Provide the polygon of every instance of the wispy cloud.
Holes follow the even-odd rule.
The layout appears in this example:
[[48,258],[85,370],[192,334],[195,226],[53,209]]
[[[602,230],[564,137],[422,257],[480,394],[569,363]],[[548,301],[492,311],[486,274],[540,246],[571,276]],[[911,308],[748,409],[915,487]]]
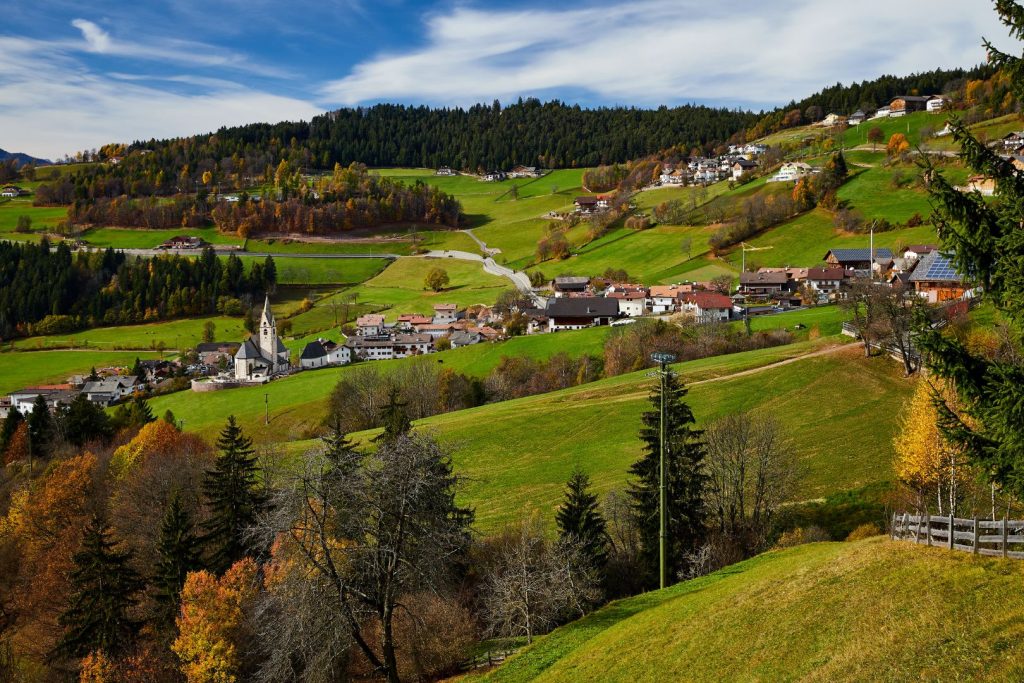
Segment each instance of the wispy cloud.
[[867,0],[839,3],[805,0],[709,3],[697,0],[640,0],[632,3],[552,9],[494,10],[460,6],[425,18],[426,46],[398,54],[382,54],[357,65],[347,76],[327,83],[320,92],[327,101],[343,104],[390,100],[460,103],[564,91],[583,92],[598,100],[649,104],[698,100],[773,107],[837,81],[863,80],[883,73],[902,73],[981,62],[980,35],[1004,35],[993,11],[970,2],[926,0]]
[[[189,74],[164,76],[116,73],[98,73],[88,68],[64,50],[53,50],[50,42],[18,38],[0,37],[0,148],[53,158],[81,149],[97,147],[108,142],[179,136],[215,130],[222,126],[264,121],[308,119],[322,110],[307,101],[266,92],[226,79],[206,78]],[[159,81],[171,81],[189,86],[185,92],[158,87]]]

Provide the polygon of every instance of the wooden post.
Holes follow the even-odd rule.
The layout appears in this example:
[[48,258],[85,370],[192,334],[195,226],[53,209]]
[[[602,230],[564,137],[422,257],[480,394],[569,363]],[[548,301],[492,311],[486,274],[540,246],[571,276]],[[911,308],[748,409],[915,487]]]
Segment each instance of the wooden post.
[[954,548],[954,517],[952,514],[949,516],[948,537],[948,549],[953,550]]
[[908,513],[904,512],[903,517],[900,528],[900,540],[904,540],[903,539],[905,535],[908,530],[909,522],[909,518]]
[[925,519],[926,541],[928,546],[932,546],[932,542],[931,529],[930,525],[931,523],[931,518],[930,514],[926,514]]
[[976,516],[973,520],[973,548],[972,553],[977,556],[979,552],[979,521]]
[[1007,539],[1008,535],[1008,531],[1007,518],[1004,516],[1001,527],[1002,539],[1002,554],[1003,558],[1008,558],[1008,543]]
[[917,519],[917,524],[915,534],[915,543],[920,543],[920,538],[921,524],[922,516],[918,514]]

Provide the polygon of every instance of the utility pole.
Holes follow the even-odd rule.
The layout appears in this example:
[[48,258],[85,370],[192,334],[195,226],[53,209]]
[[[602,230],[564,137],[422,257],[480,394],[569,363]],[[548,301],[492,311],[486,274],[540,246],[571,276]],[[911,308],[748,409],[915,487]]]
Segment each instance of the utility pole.
[[666,461],[665,457],[666,449],[666,405],[667,381],[670,371],[667,364],[676,361],[676,356],[672,354],[659,352],[652,354],[652,359],[659,363],[660,369],[658,373],[661,382],[659,444],[660,448],[659,461],[659,587],[663,589],[667,586],[667,491]]
[[265,393],[265,424],[269,426],[269,393]]

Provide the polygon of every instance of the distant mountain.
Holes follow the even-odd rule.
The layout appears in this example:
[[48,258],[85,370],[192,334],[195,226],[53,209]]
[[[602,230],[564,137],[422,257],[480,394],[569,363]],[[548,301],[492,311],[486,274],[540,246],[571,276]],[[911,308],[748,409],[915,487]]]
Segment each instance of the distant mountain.
[[0,149],[0,161],[5,161],[12,158],[16,159],[19,166],[30,164],[40,165],[43,164],[51,164],[52,162],[48,160],[34,157],[23,153],[13,153]]

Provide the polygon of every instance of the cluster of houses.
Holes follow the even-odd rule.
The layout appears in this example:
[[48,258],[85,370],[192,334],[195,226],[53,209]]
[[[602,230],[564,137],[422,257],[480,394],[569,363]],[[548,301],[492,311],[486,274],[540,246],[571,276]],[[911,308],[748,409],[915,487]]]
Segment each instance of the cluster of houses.
[[[998,153],[1000,157],[1010,162],[1017,172],[1024,171],[1024,131],[1012,131],[1001,138],[989,143],[989,147]],[[995,193],[996,185],[995,181],[992,177],[984,175],[972,175],[966,181],[964,185],[957,188],[963,192],[978,192],[985,196],[991,196]]]
[[137,393],[147,391],[150,387],[172,376],[178,369],[177,362],[165,360],[145,360],[138,362],[142,375],[122,374],[123,368],[100,368],[94,378],[78,375],[67,378],[64,383],[30,386],[0,397],[0,418],[6,418],[14,409],[25,415],[30,414],[38,397],[42,396],[51,412],[67,406],[82,394],[91,402],[104,408],[131,398]]
[[845,123],[850,126],[854,126],[869,120],[901,117],[909,113],[921,111],[937,113],[945,108],[948,99],[938,95],[920,96],[905,95],[896,97],[888,104],[875,110],[858,110],[847,116],[831,113],[817,124],[824,127],[831,127]]
[[740,180],[757,169],[758,165],[755,158],[767,151],[767,146],[759,144],[731,145],[728,153],[717,157],[706,158],[700,157],[688,159],[678,164],[664,163],[657,183],[664,186],[701,184],[706,185],[727,179]]
[[815,168],[804,162],[795,161],[783,163],[777,172],[772,176],[768,178],[767,182],[784,182],[795,183],[806,176],[819,173],[820,169]]
[[[495,182],[518,178],[538,178],[544,176],[544,171],[538,167],[521,165],[517,165],[510,170],[490,170],[480,174],[479,179],[486,182]],[[460,173],[448,166],[442,166],[435,170],[435,176],[456,176]]]
[[820,301],[835,299],[844,283],[854,278],[874,277],[878,282],[909,287],[918,295],[930,303],[937,303],[962,298],[967,291],[967,286],[952,264],[949,256],[942,254],[935,245],[911,245],[900,254],[894,254],[887,248],[832,249],[824,256],[825,266],[806,268],[762,268],[757,271],[741,273],[738,296],[760,302],[768,302],[783,308],[803,303],[803,297],[809,295]]

